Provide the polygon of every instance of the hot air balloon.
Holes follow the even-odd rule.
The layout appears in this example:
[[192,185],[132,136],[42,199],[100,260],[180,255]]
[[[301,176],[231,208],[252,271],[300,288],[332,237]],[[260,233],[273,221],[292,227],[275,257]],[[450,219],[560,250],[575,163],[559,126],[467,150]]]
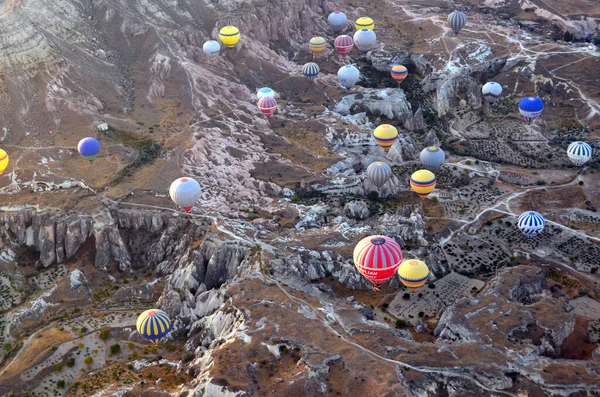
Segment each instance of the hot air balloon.
[[587,162],[592,156],[592,148],[588,143],[577,141],[570,144],[567,149],[567,154],[569,158],[575,166],[581,166]]
[[0,149],[0,175],[5,171],[9,163],[9,157],[6,151],[2,149]]
[[382,124],[376,128],[373,132],[373,136],[377,144],[382,147],[386,153],[397,140],[398,134],[398,130],[394,126],[387,124]]
[[388,237],[380,235],[373,235],[363,239],[356,245],[353,255],[355,266],[362,275],[374,284],[375,290],[379,290],[381,285],[392,277],[402,260],[402,252],[400,246],[392,239]]
[[182,177],[172,182],[170,186],[169,193],[170,197],[174,203],[183,208],[185,212],[189,212],[196,203],[200,197],[201,191],[200,185],[194,178]]
[[228,48],[234,48],[239,41],[241,36],[238,28],[234,26],[224,26],[220,31],[219,38],[224,45]]
[[160,340],[170,332],[171,326],[171,321],[164,311],[157,309],[149,309],[140,314],[136,322],[136,327],[138,332],[142,337],[158,346]]
[[422,286],[427,282],[429,274],[428,266],[422,261],[414,259],[410,259],[402,262],[398,268],[397,272],[401,282],[413,292]]
[[80,140],[78,144],[78,152],[92,163],[95,159],[100,150],[100,144],[95,138],[87,137]]
[[327,44],[326,40],[322,37],[313,37],[309,42],[309,50],[313,52],[316,56],[318,56],[324,51],[326,50]]
[[502,92],[502,86],[499,84],[495,82],[487,82],[482,88],[482,94],[486,101],[490,103],[494,103],[495,102],[499,99]]
[[216,58],[214,57],[219,54],[221,47],[221,45],[215,40],[207,40],[203,45],[203,50],[206,55],[208,55],[210,60],[212,61]]
[[459,31],[465,26],[467,19],[466,15],[460,11],[456,11],[451,13],[448,17],[448,23],[451,28],[452,28],[456,35],[458,35]]
[[520,114],[524,117],[528,124],[530,124],[541,115],[544,107],[542,100],[538,97],[524,97],[519,103],[519,110]]
[[304,65],[302,69],[302,73],[307,80],[312,83],[314,79],[318,76],[320,69],[317,63],[309,62]]
[[346,16],[343,12],[337,11],[330,13],[328,17],[328,22],[334,33],[338,33],[342,31],[346,28],[347,24],[347,18]]
[[379,190],[391,177],[392,175],[392,169],[388,164],[384,162],[376,161],[369,165],[366,172],[368,177]]
[[349,54],[352,50],[354,45],[353,39],[349,36],[345,35],[341,35],[337,37],[336,38],[334,42],[335,50],[343,56],[345,56]]
[[338,78],[342,85],[349,90],[356,84],[360,77],[360,72],[355,66],[351,65],[346,65],[341,67],[338,71]]
[[544,227],[545,221],[542,215],[537,212],[533,211],[528,211],[521,214],[518,219],[518,226],[522,233],[531,238],[541,233]]
[[391,75],[394,80],[399,84],[401,84],[407,76],[408,75],[408,71],[406,67],[402,65],[394,65],[391,71]]
[[410,185],[413,190],[424,200],[434,189],[436,185],[436,177],[432,172],[428,170],[423,169],[417,171],[413,173],[410,179]]
[[377,45],[377,40],[375,32],[366,28],[364,28],[355,32],[354,37],[354,43],[357,48],[363,52],[367,52],[373,49]]
[[438,170],[445,159],[445,154],[442,149],[435,146],[430,146],[422,150],[420,154],[420,158],[421,162],[426,169],[434,172]]
[[258,99],[260,99],[264,97],[270,97],[274,98],[275,96],[275,91],[268,87],[263,87],[258,90],[257,95]]
[[366,29],[373,30],[374,28],[374,20],[369,17],[362,17],[358,19],[357,19],[355,23],[355,28],[357,31],[362,29]]
[[277,104],[276,100],[272,97],[263,97],[265,98],[261,98],[258,102],[258,107],[261,113],[268,119],[270,119],[271,115],[274,114],[277,108]]

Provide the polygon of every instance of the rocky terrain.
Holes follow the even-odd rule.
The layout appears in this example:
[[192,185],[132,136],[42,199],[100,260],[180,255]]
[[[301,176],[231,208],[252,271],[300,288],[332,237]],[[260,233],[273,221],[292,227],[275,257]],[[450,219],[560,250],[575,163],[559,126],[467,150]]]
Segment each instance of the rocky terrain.
[[[600,128],[599,39],[600,7],[595,1],[482,0],[430,1],[226,0],[93,0],[8,0],[0,2],[0,128],[0,144],[12,161],[0,179],[0,396],[468,396],[600,396],[600,289],[600,229],[597,152]],[[361,70],[361,80],[351,92],[338,85],[336,72],[345,62],[330,46],[317,60],[322,71],[313,85],[300,76],[301,65],[314,59],[306,45],[312,35],[334,40],[326,16],[338,8],[352,20],[367,14],[374,19],[379,46],[368,54],[351,53],[349,60]],[[376,293],[354,267],[351,251],[359,238],[382,233],[398,241],[405,257],[425,260],[432,272],[428,285],[412,294],[395,279]],[[437,189],[424,201],[411,192],[408,179],[420,167],[419,152],[429,145],[441,145],[448,161],[437,173]],[[174,329],[157,349],[134,331],[138,313],[154,306],[168,312]],[[190,215],[179,211],[167,196],[170,182],[184,175],[199,180],[203,196]],[[212,63],[202,52],[202,44],[229,23],[240,28],[243,37],[236,49],[223,49]],[[548,220],[542,235],[529,240],[516,229],[517,215],[533,208]],[[542,118],[530,126],[521,121],[516,107],[520,97],[538,94],[546,104]],[[577,138],[593,145],[595,156],[582,170],[572,166],[564,150]],[[255,90],[265,85],[276,90],[279,109],[269,122],[257,111]],[[381,123],[393,123],[400,131],[398,142],[385,154],[371,139],[371,130]],[[365,178],[366,167],[377,159],[392,165],[393,178],[380,190]],[[89,135],[100,140],[103,149],[93,165],[78,156],[77,141]],[[503,98],[492,106],[483,100],[479,88],[489,80],[503,85]],[[456,9],[468,13],[468,25],[457,37],[446,24],[447,14]],[[410,75],[399,88],[388,72],[398,62],[407,66]]]

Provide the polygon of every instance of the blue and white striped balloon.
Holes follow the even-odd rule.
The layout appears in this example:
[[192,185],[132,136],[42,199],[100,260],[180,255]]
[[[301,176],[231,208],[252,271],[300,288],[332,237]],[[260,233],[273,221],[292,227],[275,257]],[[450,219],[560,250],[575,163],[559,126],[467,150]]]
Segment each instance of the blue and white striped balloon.
[[451,28],[452,28],[456,35],[458,35],[459,31],[465,26],[467,19],[466,15],[460,11],[456,11],[451,13],[448,17],[448,23]]
[[567,149],[567,154],[569,158],[573,163],[575,165],[579,167],[586,163],[592,156],[592,147],[588,144],[581,141],[577,141],[570,144]]
[[537,212],[533,211],[528,211],[521,214],[518,219],[518,226],[521,231],[525,235],[530,238],[534,237],[541,233],[545,225],[545,221],[542,215]]
[[386,163],[377,161],[370,164],[367,169],[367,176],[375,185],[379,189],[391,178],[392,174],[391,167]]
[[437,171],[445,160],[445,154],[443,150],[435,146],[431,146],[422,150],[420,154],[420,158],[421,162],[425,168],[433,172]]

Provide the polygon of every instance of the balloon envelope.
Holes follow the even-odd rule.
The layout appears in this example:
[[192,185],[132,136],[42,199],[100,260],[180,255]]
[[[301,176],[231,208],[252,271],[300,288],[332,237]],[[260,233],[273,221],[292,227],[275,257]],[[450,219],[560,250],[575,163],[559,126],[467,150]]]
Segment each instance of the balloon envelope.
[[408,73],[408,71],[406,67],[402,65],[396,65],[392,67],[391,74],[392,78],[399,84],[407,77]]
[[215,40],[209,40],[204,43],[203,48],[204,53],[209,56],[211,60],[213,60],[215,56],[219,54],[221,47],[221,45]]
[[139,334],[144,338],[150,341],[156,345],[160,342],[160,340],[170,332],[171,324],[170,319],[164,311],[157,309],[149,309],[140,314],[136,322],[136,327]]
[[435,146],[431,146],[423,149],[420,154],[420,158],[421,162],[426,169],[433,172],[437,171],[445,160],[445,154],[442,149]]
[[400,264],[402,260],[402,252],[400,246],[392,239],[386,236],[378,235],[374,235],[362,239],[356,246],[353,253],[354,262],[356,267],[361,274],[375,285],[378,290],[379,286],[392,277]]
[[326,49],[327,45],[327,44],[326,40],[322,37],[313,37],[309,42],[309,49],[317,56],[318,56]]
[[0,175],[5,171],[8,166],[9,162],[9,157],[6,151],[2,149],[0,149]]
[[201,189],[199,183],[195,179],[187,177],[182,177],[172,182],[169,191],[170,197],[174,203],[181,207],[187,212],[189,212],[199,199],[201,194]]
[[308,80],[312,82],[318,75],[320,70],[318,64],[311,62],[309,62],[304,65],[302,69],[302,73],[304,77]]
[[341,67],[338,71],[338,77],[341,83],[345,88],[350,89],[356,84],[360,77],[360,72],[355,66],[351,65],[346,65]]
[[452,28],[456,35],[458,35],[459,31],[465,26],[467,19],[466,15],[460,11],[456,11],[451,13],[448,17],[448,23],[451,28]]
[[525,119],[529,124],[541,115],[544,107],[542,100],[538,97],[524,97],[519,103],[519,112]]
[[366,29],[373,30],[374,28],[374,20],[369,17],[361,17],[355,21],[355,28],[357,31],[362,29]]
[[238,28],[234,26],[224,26],[220,31],[219,38],[224,45],[228,48],[234,48],[239,41],[241,36],[240,32]]
[[402,262],[398,268],[397,272],[401,282],[406,286],[413,291],[422,286],[427,282],[429,275],[429,270],[427,265],[423,262],[419,260],[414,259],[410,259]]
[[392,175],[392,168],[386,163],[377,161],[370,164],[367,169],[367,176],[379,190],[391,177]]
[[364,27],[363,29],[356,31],[354,35],[354,43],[357,48],[363,52],[367,52],[373,49],[377,43],[377,40],[375,32]]
[[258,105],[259,111],[268,119],[270,118],[272,114],[274,114],[277,108],[277,104],[276,100],[272,97],[263,97],[258,101]]
[[373,132],[373,136],[377,144],[382,147],[386,153],[390,148],[397,140],[398,134],[398,130],[394,126],[387,124],[382,124],[376,128]]
[[87,137],[80,140],[78,144],[78,151],[80,154],[91,162],[93,162],[100,150],[100,144],[95,138]]
[[521,214],[518,219],[518,227],[527,237],[531,238],[541,233],[545,225],[545,221],[542,215],[537,212],[533,211],[528,211]]
[[410,185],[413,190],[424,200],[434,189],[436,185],[436,177],[431,171],[422,169],[417,171],[413,173],[410,179]]
[[268,87],[263,87],[258,90],[257,95],[258,99],[260,99],[264,97],[275,97],[275,91]]
[[567,154],[570,160],[577,166],[581,166],[587,162],[592,156],[593,149],[588,143],[577,141],[570,144],[567,149]]
[[502,86],[499,84],[495,82],[487,82],[482,88],[482,94],[488,103],[493,103],[495,102],[499,99],[502,92]]
[[349,36],[345,35],[341,35],[337,37],[336,38],[334,42],[335,50],[343,56],[345,56],[349,54],[352,50],[354,45],[353,39]]
[[328,22],[334,33],[336,33],[340,32],[346,28],[347,24],[348,21],[346,16],[343,12],[337,11],[330,13],[328,17]]

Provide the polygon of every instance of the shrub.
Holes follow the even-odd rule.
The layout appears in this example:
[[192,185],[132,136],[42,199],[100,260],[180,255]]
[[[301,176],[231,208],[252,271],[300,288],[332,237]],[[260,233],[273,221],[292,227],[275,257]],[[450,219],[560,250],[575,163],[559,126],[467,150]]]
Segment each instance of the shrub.
[[403,299],[408,300],[410,299],[410,294],[408,293],[404,293],[402,297]]
[[590,272],[592,273],[590,274],[596,274],[598,271],[598,267],[595,267],[591,268]]
[[422,311],[421,310],[418,314],[419,317],[423,317],[425,313]]
[[176,350],[176,347],[172,344],[168,344],[167,346],[166,344],[166,349],[168,352],[172,352]]
[[426,286],[428,286],[428,288],[433,289],[435,289],[435,285],[434,283],[430,283]]
[[108,330],[104,330],[100,332],[99,337],[101,340],[105,340],[109,338],[110,334],[110,331]]
[[58,364],[55,366],[55,370],[58,372],[62,371],[63,367],[63,365],[62,364]]
[[584,185],[584,182],[583,181],[579,181],[578,184],[580,185]]
[[120,353],[121,347],[120,349],[120,344],[117,343],[110,346],[110,355],[112,355]]
[[86,346],[82,343],[80,343],[76,346],[80,349],[82,349]]
[[134,346],[133,342],[128,342],[127,346],[128,346],[129,349],[133,349],[134,347]]
[[89,366],[90,365],[94,362],[93,361],[92,357],[88,356],[84,359],[84,363]]
[[65,386],[65,381],[61,379],[62,380],[58,380],[56,383],[57,388],[64,388]]
[[467,165],[471,165],[472,164],[471,160],[466,160],[465,163]]
[[75,359],[76,358],[72,357],[68,359],[67,360],[65,363],[69,368],[74,366],[75,364]]
[[80,328],[80,333],[84,334],[88,332],[88,328],[84,326]]
[[367,195],[367,199],[371,201],[377,201],[379,197],[379,193],[376,191],[372,191]]
[[3,350],[7,352],[11,350],[12,348],[12,347],[11,343],[5,343],[3,346]]
[[397,328],[401,328],[407,325],[405,321],[401,319],[397,319],[395,322],[395,327]]
[[194,354],[189,352],[185,354],[184,354],[182,358],[182,360],[185,364],[186,363],[194,359]]

